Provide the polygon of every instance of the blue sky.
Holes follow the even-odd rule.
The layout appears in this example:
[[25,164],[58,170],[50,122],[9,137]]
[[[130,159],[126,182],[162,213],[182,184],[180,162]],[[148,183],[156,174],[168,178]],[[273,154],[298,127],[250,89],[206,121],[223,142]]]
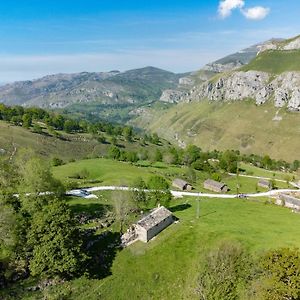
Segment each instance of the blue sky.
[[151,65],[177,72],[184,72],[198,69],[206,63],[261,41],[274,37],[290,37],[300,34],[300,23],[299,18],[300,4],[298,0],[283,1],[257,0],[225,0],[221,1],[169,0],[154,0],[150,1],[140,0],[117,1],[89,0],[31,0],[23,1],[11,0],[0,2],[0,82],[37,78],[47,74],[66,72],[124,70]]

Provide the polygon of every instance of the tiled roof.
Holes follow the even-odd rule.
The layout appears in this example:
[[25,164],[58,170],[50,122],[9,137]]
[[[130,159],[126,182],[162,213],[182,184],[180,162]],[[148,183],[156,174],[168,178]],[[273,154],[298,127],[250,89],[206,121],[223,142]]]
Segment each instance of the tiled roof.
[[173,214],[167,209],[163,206],[159,207],[154,210],[148,215],[143,218],[139,221],[136,223],[139,225],[147,230],[148,230],[160,223],[167,218]]

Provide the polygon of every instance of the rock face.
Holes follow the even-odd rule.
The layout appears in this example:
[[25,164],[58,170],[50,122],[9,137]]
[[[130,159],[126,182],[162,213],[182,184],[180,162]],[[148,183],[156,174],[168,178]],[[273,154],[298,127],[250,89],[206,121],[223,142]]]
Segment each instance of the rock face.
[[285,50],[296,50],[300,49],[300,37],[297,38],[293,40],[293,41],[289,43],[285,46],[282,48]]
[[300,36],[297,37],[291,40],[288,40],[282,44],[280,40],[279,41],[275,39],[268,42],[259,46],[259,54],[262,52],[270,50],[279,50],[283,51],[298,50],[300,49]]
[[229,75],[225,75],[214,82],[209,81],[196,88],[193,88],[189,93],[185,95],[184,100],[188,102],[195,100],[207,99],[211,101],[239,101],[249,99],[255,99],[257,105],[261,105],[267,101],[274,101],[274,105],[277,107],[286,107],[291,111],[300,111],[300,72],[286,72],[272,79],[268,73],[256,71],[251,71],[241,72],[235,72]]
[[192,78],[188,77],[183,77],[179,79],[179,84],[181,85],[185,85],[189,86],[194,84],[194,80]]
[[232,62],[223,64],[219,63],[214,63],[208,64],[205,66],[204,66],[203,70],[205,70],[217,73],[221,73],[237,69],[244,65],[239,61],[235,61],[237,62]]
[[160,96],[160,101],[171,103],[178,103],[181,99],[181,98],[184,94],[184,92],[176,90],[167,90],[163,91],[161,98]]

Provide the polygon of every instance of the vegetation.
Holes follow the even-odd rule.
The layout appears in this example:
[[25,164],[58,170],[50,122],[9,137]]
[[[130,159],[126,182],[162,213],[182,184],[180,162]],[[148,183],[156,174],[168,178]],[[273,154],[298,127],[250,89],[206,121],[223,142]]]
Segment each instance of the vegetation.
[[293,71],[300,71],[300,65],[299,61],[300,57],[300,50],[285,51],[275,50],[269,50],[271,51],[266,51],[262,53],[255,58],[248,64],[242,67],[241,70],[244,71],[253,70],[267,72],[273,74],[280,74],[284,72]]
[[204,151],[217,149],[223,151],[230,149],[238,150],[242,153],[248,155],[252,154],[267,155],[278,160],[284,159],[290,163],[295,160],[299,160],[298,150],[300,147],[299,131],[295,125],[299,123],[299,118],[298,114],[289,113],[284,109],[278,111],[283,120],[279,121],[273,120],[278,110],[270,102],[258,107],[253,105],[253,101],[230,102],[226,103],[202,101],[199,103],[180,104],[163,112],[155,110],[150,110],[146,116],[142,116],[133,123],[138,127],[144,128],[156,133],[177,145],[178,140],[183,141],[187,144],[193,144],[201,147]]
[[[205,267],[206,258],[212,253],[219,253],[226,257],[222,249],[226,248],[241,249],[234,252],[239,257],[248,257],[251,266],[251,256],[256,261],[268,250],[284,247],[300,247],[300,242],[297,232],[300,222],[299,216],[283,208],[258,202],[252,202],[234,199],[215,199],[203,199],[200,203],[200,218],[196,220],[196,202],[192,199],[184,198],[173,200],[171,209],[180,222],[171,226],[165,230],[154,240],[147,244],[137,243],[116,253],[110,266],[110,276],[100,279],[91,279],[83,277],[50,287],[43,291],[29,292],[19,290],[19,297],[23,299],[38,299],[44,296],[55,298],[68,297],[72,299],[99,299],[99,294],[104,299],[123,299],[127,297],[129,287],[132,298],[179,299],[199,299],[199,279]],[[99,199],[70,199],[68,203],[74,212],[94,211],[97,203],[97,210],[113,203],[112,196],[109,192],[102,195],[98,193]],[[257,277],[250,277],[255,285]],[[95,267],[101,273],[101,264]],[[95,249],[101,250],[100,243]],[[118,231],[120,226],[116,226],[114,230]],[[239,285],[241,294],[243,285]],[[16,292],[13,286],[10,292]],[[105,244],[105,240],[102,240],[101,245]],[[230,244],[222,241],[229,240]],[[241,273],[237,272],[239,279]],[[262,273],[258,271],[258,275]]]
[[[299,160],[289,163],[272,159],[268,155],[242,154],[238,150],[212,151],[203,150],[196,145],[188,145],[184,150],[164,144],[157,134],[137,135],[132,128],[99,123],[80,122],[41,110],[3,107],[1,117],[26,132],[36,125],[41,127],[43,133],[46,122],[58,135],[52,138],[60,140],[65,135],[88,134],[102,140],[103,136],[111,138],[111,143],[105,149],[105,158],[88,159],[66,163],[58,156],[53,156],[49,162],[35,156],[31,151],[20,152],[0,161],[0,288],[0,298],[17,299],[123,299],[128,297],[128,290],[133,299],[258,299],[299,299],[299,251],[292,247],[300,247],[300,240],[297,231],[300,225],[299,216],[284,208],[273,205],[269,199],[202,199],[197,202],[190,198],[174,199],[169,190],[171,181],[177,177],[189,180],[198,191],[203,191],[202,184],[206,178],[227,182],[232,192],[256,192],[257,179],[239,176],[249,174],[270,177],[277,186],[288,186],[299,167]],[[158,204],[169,207],[179,221],[169,227],[148,244],[138,242],[123,250],[120,244],[120,235],[135,221]],[[133,188],[129,191],[97,192],[98,199],[65,198],[65,188],[99,185],[127,185]]]

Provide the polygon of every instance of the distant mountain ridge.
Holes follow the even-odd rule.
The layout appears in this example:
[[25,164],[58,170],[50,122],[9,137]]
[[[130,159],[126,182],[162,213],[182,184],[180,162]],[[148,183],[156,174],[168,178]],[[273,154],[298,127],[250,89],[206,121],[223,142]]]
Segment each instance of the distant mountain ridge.
[[180,84],[176,90],[169,90],[164,93],[161,98],[161,101],[172,103],[176,103],[181,101],[184,97],[185,93],[190,91],[192,87],[199,85],[209,80],[215,76],[222,73],[231,71],[242,67],[248,64],[264,49],[272,45],[283,41],[283,39],[278,38],[274,38],[267,41],[260,43],[254,45],[244,49],[232,54],[226,56],[213,62],[206,64],[204,67],[197,71],[193,72],[187,76],[180,79]]
[[239,68],[225,72],[211,78],[207,81],[194,86],[190,91],[183,96],[180,100],[184,102],[201,101],[206,99],[210,101],[237,101],[253,99],[257,105],[261,105],[268,101],[272,101],[275,107],[281,108],[285,107],[290,111],[300,111],[300,35],[294,38],[286,40],[272,40],[259,47],[259,51],[256,57],[247,64]]
[[177,87],[179,80],[183,75],[177,74],[156,68],[152,67],[147,67],[139,69],[131,70],[124,72],[115,71],[107,72],[86,72],[71,74],[59,74],[51,75],[35,80],[17,82],[0,86],[0,102],[13,105],[36,106],[46,108],[64,108],[76,103],[82,103],[97,102],[103,104],[142,103],[144,102],[158,100],[165,89],[171,89]]

